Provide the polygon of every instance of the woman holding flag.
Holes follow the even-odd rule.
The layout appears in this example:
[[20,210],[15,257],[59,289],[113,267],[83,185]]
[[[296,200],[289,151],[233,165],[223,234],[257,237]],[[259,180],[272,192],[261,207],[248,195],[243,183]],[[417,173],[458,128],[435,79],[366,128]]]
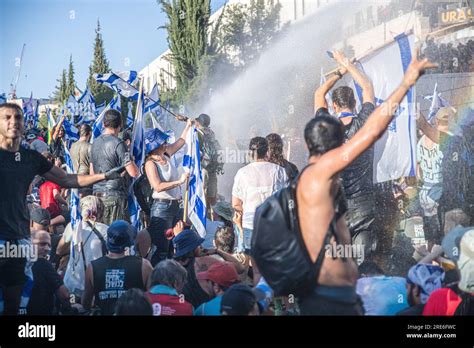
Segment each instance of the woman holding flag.
[[181,186],[185,183],[189,175],[187,172],[180,175],[177,167],[171,157],[185,145],[185,138],[192,125],[192,120],[188,119],[185,127],[179,139],[172,144],[165,143],[169,136],[158,129],[148,130],[145,134],[145,172],[153,192],[153,202],[151,208],[151,219],[149,228],[149,232],[151,239],[151,243],[155,245],[157,249],[151,260],[153,266],[163,259],[170,257],[170,243],[166,236],[166,231],[175,225],[182,215],[182,209],[180,205],[182,194]]

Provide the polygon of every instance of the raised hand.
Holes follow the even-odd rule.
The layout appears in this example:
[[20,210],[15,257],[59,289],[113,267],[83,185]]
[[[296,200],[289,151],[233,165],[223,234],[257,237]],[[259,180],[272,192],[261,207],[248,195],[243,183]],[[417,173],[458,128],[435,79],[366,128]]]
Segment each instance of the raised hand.
[[419,46],[415,51],[415,52],[409,65],[405,73],[403,80],[403,84],[408,88],[414,85],[418,79],[422,76],[426,69],[436,68],[438,65],[429,61],[427,57],[421,60],[417,60],[420,52]]

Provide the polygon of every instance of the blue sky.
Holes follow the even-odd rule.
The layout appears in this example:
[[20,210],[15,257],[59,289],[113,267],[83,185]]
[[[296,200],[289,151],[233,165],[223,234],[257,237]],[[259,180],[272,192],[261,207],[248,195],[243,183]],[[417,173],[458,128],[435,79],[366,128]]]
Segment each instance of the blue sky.
[[[0,0],[0,93],[9,93],[11,83],[16,75],[15,59],[20,56],[22,45],[26,43],[20,77],[17,88],[17,97],[27,97],[32,91],[35,98],[48,97],[54,90],[63,69],[67,69],[71,53],[73,58],[76,82],[79,88],[83,91],[88,75],[88,69],[93,57],[93,48],[97,18],[100,21],[106,54],[112,70],[139,70],[167,49],[166,30],[157,28],[165,23],[166,18],[156,0]],[[219,8],[226,0],[210,0],[214,11]]]

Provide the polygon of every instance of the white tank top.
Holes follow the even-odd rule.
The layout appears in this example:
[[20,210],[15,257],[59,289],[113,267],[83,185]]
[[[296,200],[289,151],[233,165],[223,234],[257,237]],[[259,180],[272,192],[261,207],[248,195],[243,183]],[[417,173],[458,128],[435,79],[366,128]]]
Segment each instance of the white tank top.
[[[153,161],[157,168],[159,177],[162,182],[170,182],[179,180],[180,176],[177,169],[170,159],[168,158],[165,164],[160,164],[157,162]],[[164,191],[159,192],[153,191],[152,199],[158,199],[177,200],[182,198],[182,193],[181,186],[180,186]]]

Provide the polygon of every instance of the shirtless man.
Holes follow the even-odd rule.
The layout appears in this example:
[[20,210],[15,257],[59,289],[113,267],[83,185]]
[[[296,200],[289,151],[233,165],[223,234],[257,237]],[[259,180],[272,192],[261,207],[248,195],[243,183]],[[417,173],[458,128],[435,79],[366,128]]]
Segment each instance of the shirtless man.
[[[364,125],[351,139],[344,143],[344,129],[342,123],[329,114],[317,116],[306,125],[305,132],[305,139],[310,153],[309,166],[301,175],[296,191],[299,213],[299,222],[303,239],[313,264],[322,249],[326,233],[335,214],[334,201],[340,189],[340,181],[339,174],[376,141],[383,133],[391,121],[394,113],[401,101],[425,70],[437,66],[426,59],[419,61],[418,49],[411,62],[399,87],[391,94],[389,98],[373,112]],[[362,314],[362,309],[355,293],[355,286],[358,274],[355,262],[350,258],[339,258],[325,257],[317,281],[318,285],[310,295],[300,299],[301,314],[320,315],[353,315]],[[351,244],[351,237],[343,215],[336,222],[336,235],[340,244]],[[350,63],[347,58],[342,57],[341,63],[346,70]],[[334,244],[334,238],[329,242]]]

